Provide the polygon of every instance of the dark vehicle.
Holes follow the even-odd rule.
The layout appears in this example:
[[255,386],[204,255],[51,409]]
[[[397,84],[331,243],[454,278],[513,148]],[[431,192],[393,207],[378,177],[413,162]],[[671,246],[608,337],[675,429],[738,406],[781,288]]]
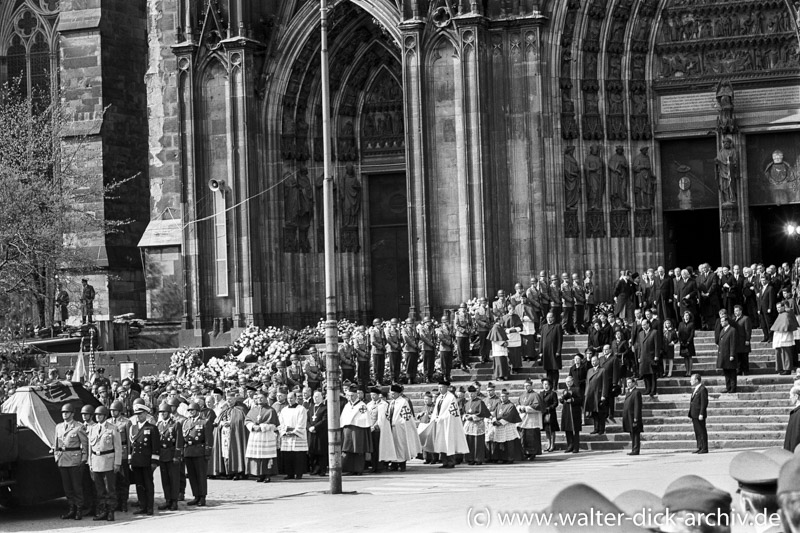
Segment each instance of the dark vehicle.
[[45,386],[20,387],[3,405],[3,411],[0,415],[0,505],[7,507],[28,506],[64,496],[60,475],[52,453],[52,441],[55,436],[55,425],[61,422],[60,409],[65,403],[72,403],[78,409],[86,403],[97,407],[101,403],[79,384],[64,381]]

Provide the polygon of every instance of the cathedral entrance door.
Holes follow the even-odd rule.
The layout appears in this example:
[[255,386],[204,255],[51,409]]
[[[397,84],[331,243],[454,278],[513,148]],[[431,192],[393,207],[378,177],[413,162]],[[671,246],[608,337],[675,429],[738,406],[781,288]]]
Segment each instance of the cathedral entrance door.
[[402,173],[372,175],[368,179],[369,194],[370,250],[372,289],[372,304],[373,316],[388,319],[396,317],[402,320],[408,316],[410,288],[409,267],[409,245],[407,211],[406,175]]
[[699,265],[706,262],[713,268],[720,266],[721,254],[719,213],[717,209],[697,209],[693,210],[665,212],[664,216],[665,268],[692,266],[696,270]]

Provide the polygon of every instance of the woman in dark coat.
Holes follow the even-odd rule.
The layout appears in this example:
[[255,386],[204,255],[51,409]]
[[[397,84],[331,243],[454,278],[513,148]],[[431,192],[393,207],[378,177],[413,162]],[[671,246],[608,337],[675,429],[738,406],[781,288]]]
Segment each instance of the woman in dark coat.
[[790,393],[790,399],[794,407],[790,413],[789,421],[787,426],[784,444],[784,449],[790,452],[794,453],[795,448],[800,444],[800,387],[794,386]]
[[686,377],[690,377],[692,371],[693,359],[696,355],[694,342],[695,332],[694,318],[692,312],[688,311],[683,314],[683,321],[679,323],[678,330],[678,338],[680,346],[680,354],[683,358],[686,370]]
[[582,419],[583,399],[580,388],[575,382],[573,376],[568,376],[566,382],[566,387],[560,399],[560,403],[563,405],[561,417],[561,428],[566,434],[567,446],[566,452],[578,453],[580,442],[580,431],[582,428]]
[[603,337],[604,337],[602,329],[601,330],[602,324],[598,319],[594,320],[590,329],[589,328],[588,337],[587,348],[591,348],[596,353],[602,351],[603,343]]

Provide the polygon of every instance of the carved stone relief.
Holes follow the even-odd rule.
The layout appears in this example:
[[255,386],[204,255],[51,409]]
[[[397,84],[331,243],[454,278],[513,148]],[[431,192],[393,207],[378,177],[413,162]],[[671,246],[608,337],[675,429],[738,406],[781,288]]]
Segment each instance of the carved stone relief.
[[573,60],[572,53],[572,48],[575,35],[577,16],[581,6],[580,0],[568,0],[567,12],[561,37],[561,57],[559,85],[561,92],[561,130],[562,138],[568,140],[577,138],[579,134],[577,121],[575,117],[575,109],[572,92],[572,64]]

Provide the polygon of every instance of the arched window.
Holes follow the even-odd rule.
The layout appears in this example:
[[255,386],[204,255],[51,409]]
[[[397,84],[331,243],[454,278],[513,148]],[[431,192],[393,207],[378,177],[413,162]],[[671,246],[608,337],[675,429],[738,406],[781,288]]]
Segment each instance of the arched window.
[[6,55],[6,80],[1,80],[19,84],[20,90],[24,96],[32,95],[37,106],[46,106],[50,102],[55,80],[52,79],[52,56],[47,27],[52,22],[47,14],[44,19],[37,17],[30,9],[22,8],[12,18],[12,29]]

